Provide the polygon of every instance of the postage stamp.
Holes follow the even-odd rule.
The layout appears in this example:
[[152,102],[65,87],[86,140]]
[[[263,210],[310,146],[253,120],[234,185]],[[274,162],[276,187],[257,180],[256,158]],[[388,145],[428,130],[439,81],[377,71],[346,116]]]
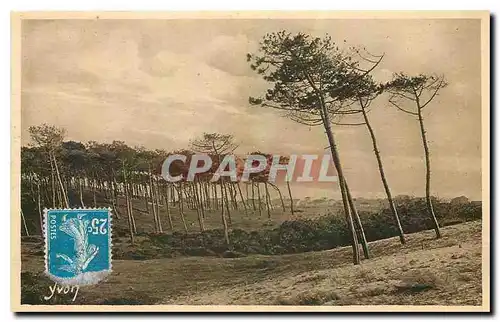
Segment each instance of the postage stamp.
[[44,223],[45,237],[45,255],[46,273],[53,280],[65,285],[83,285],[96,284],[110,274],[112,269],[111,214],[111,209],[105,208],[98,208],[94,209],[45,209],[45,219]]

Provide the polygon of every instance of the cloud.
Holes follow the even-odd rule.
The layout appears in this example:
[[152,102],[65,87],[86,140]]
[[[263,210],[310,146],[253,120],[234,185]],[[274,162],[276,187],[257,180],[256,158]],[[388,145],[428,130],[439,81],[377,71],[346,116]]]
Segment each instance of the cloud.
[[[389,80],[393,72],[404,71],[409,73],[430,72],[445,73],[450,85],[423,111],[430,142],[435,191],[441,194],[458,192],[475,196],[480,194],[480,151],[481,140],[479,22],[470,20],[256,20],[240,21],[234,20],[90,20],[24,21],[22,47],[22,143],[29,142],[27,127],[45,122],[66,128],[70,139],[104,141],[123,140],[130,144],[170,150],[186,147],[190,139],[205,132],[233,133],[242,153],[258,150],[281,153],[323,153],[328,145],[322,128],[303,126],[283,117],[279,111],[249,106],[248,96],[260,96],[269,85],[254,75],[246,61],[246,53],[255,51],[259,40],[267,32],[283,29],[308,32],[320,36],[328,33],[336,40],[346,39],[351,45],[363,45],[374,54],[386,53],[384,59],[374,77],[380,81]],[[415,119],[390,107],[383,96],[373,104],[369,117],[375,130],[389,180],[396,193],[422,194],[422,148],[418,125]],[[370,138],[365,127],[335,127],[335,134],[352,190],[366,195],[382,191]]]
[[220,70],[235,76],[255,76],[255,73],[249,68],[249,64],[246,60],[246,55],[257,50],[258,46],[257,42],[249,39],[248,37],[242,34],[239,34],[235,36],[228,36],[224,35],[213,38],[203,51],[200,51],[197,56],[204,60],[210,65]]
[[153,56],[147,59],[143,59],[142,62],[141,67],[145,72],[157,77],[166,77],[174,75],[180,68],[187,66],[190,62],[187,61],[187,57],[168,51],[162,51],[157,53]]

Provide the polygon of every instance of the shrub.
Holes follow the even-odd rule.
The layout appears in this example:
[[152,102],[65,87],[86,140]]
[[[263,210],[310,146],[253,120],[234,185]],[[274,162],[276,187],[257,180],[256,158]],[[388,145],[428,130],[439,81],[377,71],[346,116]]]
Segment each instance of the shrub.
[[[342,213],[325,216],[314,219],[301,219],[286,221],[276,228],[250,232],[239,229],[232,230],[229,236],[231,244],[229,248],[225,241],[223,229],[208,230],[203,233],[188,233],[175,232],[171,234],[149,234],[146,240],[135,246],[124,249],[114,249],[114,257],[118,259],[143,259],[175,256],[179,254],[194,256],[223,256],[227,251],[244,254],[262,254],[267,255],[295,253],[331,249],[337,247],[350,245],[350,234]],[[432,229],[432,221],[427,213],[425,199],[421,198],[399,198],[396,204],[402,227],[406,234]],[[442,226],[473,220],[481,219],[481,203],[474,202],[451,204],[434,199],[434,207],[438,220]],[[359,212],[368,242],[372,241],[397,236],[398,232],[391,212],[388,208],[375,213],[364,211]]]

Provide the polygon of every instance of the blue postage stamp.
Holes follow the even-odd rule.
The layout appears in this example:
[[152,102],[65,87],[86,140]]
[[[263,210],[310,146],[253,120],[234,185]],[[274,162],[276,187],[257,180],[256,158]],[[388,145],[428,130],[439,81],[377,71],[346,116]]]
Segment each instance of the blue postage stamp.
[[44,223],[45,235],[45,258],[46,272],[52,280],[67,285],[84,285],[95,284],[109,275],[112,269],[111,210],[107,208],[94,209],[45,209],[45,219]]

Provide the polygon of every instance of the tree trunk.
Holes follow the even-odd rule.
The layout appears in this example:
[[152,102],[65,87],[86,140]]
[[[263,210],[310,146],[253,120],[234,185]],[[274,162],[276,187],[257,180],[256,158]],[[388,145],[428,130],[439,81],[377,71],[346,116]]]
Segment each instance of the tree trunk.
[[94,181],[93,188],[93,202],[94,208],[97,208],[96,195],[96,185]]
[[261,218],[262,214],[262,207],[261,198],[260,189],[260,185],[257,181],[257,189],[258,201],[259,215]]
[[238,210],[237,194],[237,190],[236,190],[234,182],[229,184],[231,192],[231,197],[234,205],[234,209],[237,210]]
[[170,230],[173,232],[173,224],[171,215],[169,205],[169,200],[168,187],[169,186],[165,187],[165,201],[167,216]]
[[[132,222],[132,225],[134,233],[137,234],[137,229],[134,214],[133,209],[133,205],[132,201],[133,197],[133,194],[131,194],[129,198],[130,210]],[[132,188],[128,191],[130,192],[132,189]]]
[[172,206],[176,206],[175,189],[173,184],[171,184],[169,190],[170,188],[170,196],[172,200]]
[[222,186],[222,180],[221,182],[221,216],[224,232],[224,236],[226,244],[226,247],[227,245],[228,249],[231,249],[230,238],[229,240],[228,224],[226,218],[224,209],[225,205],[224,194]]
[[256,209],[255,200],[255,186],[253,181],[251,182],[252,188],[252,202],[253,210],[254,212],[258,209]]
[[83,191],[82,184],[80,176],[78,179],[79,187],[79,194],[80,202],[82,207],[85,208],[85,206],[83,198]]
[[63,183],[65,184],[63,184],[65,191],[67,201],[68,199],[68,205],[69,203],[69,198],[68,193],[69,189],[68,180],[64,180],[63,178]]
[[135,241],[134,235],[134,231],[132,217],[132,213],[130,207],[129,197],[127,179],[125,168],[124,161],[122,161],[122,168],[124,179],[124,191],[126,202],[127,214],[127,218],[129,229],[131,244],[134,245]]
[[56,203],[56,199],[55,180],[55,172],[53,164],[52,159],[50,156],[50,152],[49,154],[49,158],[51,169],[51,184],[52,198],[52,202],[53,208],[57,208]]
[[56,189],[57,193],[57,199],[58,203],[57,203],[59,208],[65,208],[63,200],[62,194],[60,189]]
[[24,214],[23,213],[22,208],[20,211],[23,224],[24,228],[25,228],[26,236],[30,236],[27,226]]
[[215,204],[215,210],[218,210],[219,206],[218,195],[217,189],[217,185],[215,182],[213,186],[214,190]]
[[118,184],[116,181],[115,175],[113,171],[113,176],[111,184],[112,186],[112,194],[113,202],[112,202],[115,214],[117,219],[120,219],[120,216],[118,210],[118,201],[119,203],[118,196],[118,192],[119,194],[118,188]]
[[37,198],[39,214],[40,222],[40,235],[43,236],[43,218],[41,206],[41,197],[40,184],[38,184]]
[[248,214],[247,206],[245,201],[241,190],[240,184],[239,182],[235,185],[237,185],[237,187],[243,206],[244,206],[245,214]]
[[441,234],[439,224],[435,215],[432,203],[430,191],[430,182],[431,178],[430,161],[430,154],[427,141],[425,128],[424,127],[423,119],[419,102],[417,99],[418,114],[418,118],[420,126],[422,141],[424,149],[426,169],[426,200],[427,208],[429,215],[433,221],[434,229],[436,233],[436,238],[441,238]]
[[388,183],[386,178],[384,169],[377,142],[374,131],[369,121],[365,108],[365,107],[360,99],[361,108],[365,123],[369,131],[372,142],[374,153],[376,157],[379,170],[381,178],[386,194],[389,204],[390,209],[393,215],[396,226],[397,227],[401,244],[405,244],[405,237],[404,232],[401,225],[399,216],[397,212]]
[[245,184],[245,193],[246,201],[248,204],[249,198],[248,183],[247,181]]
[[[274,210],[274,205],[273,205],[269,190],[268,191],[268,187],[266,193],[266,194],[268,198],[269,204],[270,209],[273,210]],[[267,181],[266,184],[268,184]]]
[[202,219],[202,221],[205,217],[205,208],[203,196],[203,186],[202,182],[199,181],[199,178],[197,186],[195,183],[195,188],[197,193],[198,201],[201,209]]
[[224,204],[226,208],[227,214],[228,223],[231,227],[232,223],[232,220],[230,211],[229,207],[229,203],[228,192],[224,183],[223,179],[221,178],[222,182],[221,180],[222,187],[221,198],[222,199],[224,200]]
[[64,203],[66,207],[66,208],[70,208],[68,198],[66,193],[64,187],[60,174],[54,154],[52,152],[52,156],[54,163],[54,168],[55,168],[58,180],[58,181],[60,185],[62,196],[64,199]]
[[269,183],[269,185],[271,185],[278,193],[282,207],[283,212],[285,212],[286,211],[284,201],[280,190],[275,184]]
[[360,234],[360,239],[365,259],[369,259],[370,258],[370,254],[369,249],[364,230],[359,214],[356,208],[348,186],[344,179],[345,189],[347,194],[349,205],[350,207],[355,220],[358,226]]
[[156,205],[156,213],[159,231],[161,233],[163,233],[163,230],[161,221],[160,210],[160,204],[161,200],[159,190],[158,183],[156,179],[157,178],[153,178],[153,185],[155,193]]
[[293,217],[294,213],[294,204],[292,195],[289,182],[287,179],[286,184],[287,182],[287,187],[289,195],[290,201],[291,214]]
[[129,189],[125,188],[125,196],[126,202],[127,216],[129,229],[131,244],[134,245],[134,232],[132,220],[132,216],[130,207],[129,198],[129,194],[127,190]]
[[186,200],[188,204],[189,209],[193,210],[195,209],[193,193],[193,186],[194,185],[190,184],[186,187],[188,188],[184,190],[187,195],[186,198]]
[[209,211],[211,208],[210,192],[209,183],[207,182],[205,182],[203,186],[204,186],[204,188],[205,198],[207,211]]
[[353,263],[356,265],[360,263],[360,258],[356,233],[352,216],[350,211],[345,185],[346,182],[344,177],[339,155],[331,127],[328,111],[327,111],[323,94],[316,86],[311,77],[306,73],[307,80],[315,92],[318,96],[318,102],[320,106],[320,114],[327,136],[332,156],[332,158],[336,168],[341,192],[344,210],[348,226],[351,232],[353,253]]
[[265,190],[265,199],[266,207],[268,218],[268,220],[271,220],[270,205],[270,198],[268,189],[267,182],[264,182]]
[[147,185],[146,184],[144,188],[144,192],[145,208],[147,209],[145,209],[147,213],[150,213],[149,208],[149,197],[148,199],[149,194]]
[[[149,193],[151,198],[152,208],[154,223],[155,228],[154,228],[156,233],[159,233],[159,227],[158,218],[156,212],[155,201],[153,184],[152,180],[152,176],[150,166],[148,169],[149,189]],[[147,210],[149,210],[149,207],[147,207]],[[147,202],[147,197],[146,200]]]
[[347,224],[351,233],[353,253],[353,263],[356,265],[360,264],[360,257],[359,253],[357,237],[351,212],[349,207],[347,195],[344,183],[345,181],[338,152],[337,148],[331,128],[328,113],[322,102],[322,109],[323,123],[325,130],[328,139],[333,161],[334,162],[339,180],[339,184],[341,192],[344,210],[346,217]]
[[198,214],[198,219],[201,233],[202,231],[202,234],[205,230],[203,216],[201,208],[202,209],[203,209],[202,202],[200,199],[199,193],[196,181],[193,182],[194,192],[194,197],[196,205],[196,209]]
[[237,205],[235,205],[235,201],[233,197],[233,190],[232,183],[228,182],[229,183],[225,184],[226,194],[226,196],[228,199],[229,204],[232,205],[232,209],[237,209]]
[[182,193],[182,182],[179,182],[178,196],[179,198],[178,203],[179,213],[184,227],[185,233],[188,233],[188,230],[184,215],[184,209]]

